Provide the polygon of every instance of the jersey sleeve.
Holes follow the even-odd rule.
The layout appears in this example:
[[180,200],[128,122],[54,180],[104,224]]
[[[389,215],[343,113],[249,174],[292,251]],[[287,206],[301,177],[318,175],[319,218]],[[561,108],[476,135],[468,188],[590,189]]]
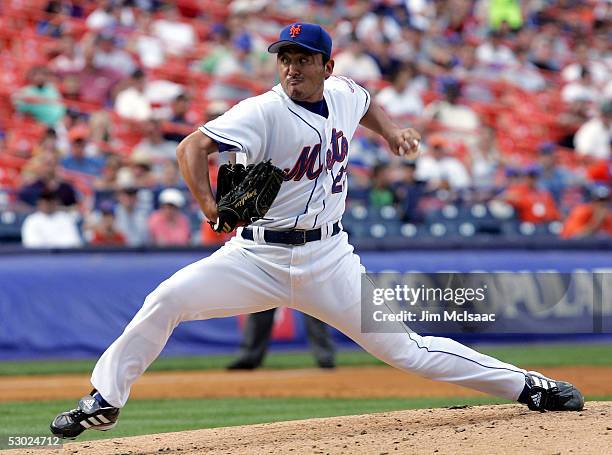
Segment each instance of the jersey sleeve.
[[220,144],[219,151],[236,151],[244,153],[251,157],[258,155],[263,146],[266,132],[266,127],[262,111],[252,99],[248,99],[239,103],[233,107],[224,114],[210,121],[199,127],[201,132]]
[[356,114],[356,118],[353,119],[358,123],[368,111],[370,105],[371,97],[367,90],[348,77],[342,76],[332,76],[329,80],[329,86],[332,91],[342,93],[352,112]]

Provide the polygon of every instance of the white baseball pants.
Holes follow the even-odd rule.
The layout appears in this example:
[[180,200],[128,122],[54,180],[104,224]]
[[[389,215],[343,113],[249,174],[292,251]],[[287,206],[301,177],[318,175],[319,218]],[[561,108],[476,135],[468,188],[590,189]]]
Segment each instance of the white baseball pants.
[[198,320],[256,312],[279,306],[287,306],[309,314],[339,329],[373,355],[392,366],[433,379],[457,384],[511,400],[517,400],[525,384],[525,370],[479,353],[448,338],[420,336],[414,333],[361,333],[361,263],[344,233],[296,247],[259,243],[242,239],[239,234],[212,255],[180,270],[163,282],[146,298],[143,306],[118,338],[99,359],[92,374],[91,383],[112,406],[121,407],[125,405],[132,385],[160,353],[175,327],[183,321]]

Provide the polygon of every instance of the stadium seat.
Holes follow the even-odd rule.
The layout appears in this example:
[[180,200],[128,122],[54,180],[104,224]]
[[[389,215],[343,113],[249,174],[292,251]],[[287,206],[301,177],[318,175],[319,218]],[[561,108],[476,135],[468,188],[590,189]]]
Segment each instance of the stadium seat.
[[25,219],[28,214],[9,210],[0,211],[0,241],[8,243],[19,243],[21,240],[21,227]]

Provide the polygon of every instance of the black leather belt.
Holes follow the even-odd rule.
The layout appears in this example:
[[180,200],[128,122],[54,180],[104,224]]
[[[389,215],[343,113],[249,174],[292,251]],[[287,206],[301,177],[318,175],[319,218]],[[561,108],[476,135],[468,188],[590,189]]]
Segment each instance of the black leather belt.
[[[264,239],[266,243],[271,243],[293,245],[303,245],[309,242],[321,240],[322,234],[322,228],[309,230],[274,230],[264,229]],[[245,239],[250,240],[254,239],[252,228],[243,228],[241,236]],[[342,230],[338,221],[333,226],[332,233],[330,237],[338,234]]]

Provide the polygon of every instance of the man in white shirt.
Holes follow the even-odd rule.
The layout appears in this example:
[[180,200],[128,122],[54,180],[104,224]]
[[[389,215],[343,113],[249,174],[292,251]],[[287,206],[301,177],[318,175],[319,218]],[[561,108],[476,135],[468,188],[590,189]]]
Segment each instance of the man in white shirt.
[[612,137],[612,101],[605,101],[600,108],[600,116],[595,117],[583,124],[576,133],[574,139],[574,144],[577,154],[584,157],[589,157],[597,159],[610,159],[610,141]]
[[405,64],[395,72],[392,77],[392,85],[380,91],[376,99],[387,112],[389,114],[394,117],[407,115],[418,116],[423,112],[423,103],[421,97],[420,88],[416,78],[416,70],[414,65],[410,64]]
[[492,32],[489,40],[484,41],[476,50],[477,59],[484,64],[503,67],[515,64],[516,59],[511,49],[505,45],[503,43],[502,35],[498,32]]
[[117,96],[115,102],[115,110],[121,117],[132,120],[139,121],[145,121],[150,119],[153,113],[151,105],[145,94],[145,76],[142,70],[137,69],[132,75],[128,87],[121,91]]
[[441,126],[450,130],[448,136],[463,142],[470,147],[475,146],[477,138],[475,133],[479,130],[480,122],[478,115],[468,106],[459,102],[459,98],[461,94],[461,83],[452,77],[444,82],[444,100],[435,101],[427,105],[424,112],[424,116],[428,119],[439,122]]
[[428,153],[417,160],[416,176],[418,180],[427,181],[433,188],[438,188],[446,182],[451,190],[457,191],[468,188],[471,184],[471,178],[464,164],[458,159],[452,156],[449,152],[449,143],[445,138],[439,135],[431,135],[428,141]]
[[374,58],[369,55],[365,52],[364,46],[355,36],[345,51],[339,53],[335,59],[335,70],[338,75],[349,77],[359,82],[364,82],[373,80],[377,80],[381,78],[381,72]]
[[568,104],[579,101],[583,101],[592,102],[596,101],[599,96],[598,91],[593,82],[591,74],[586,68],[582,68],[580,74],[580,78],[565,85],[561,92],[561,97],[564,102]]
[[101,33],[96,39],[96,43],[93,60],[94,66],[98,68],[109,68],[125,76],[132,74],[136,68],[136,64],[130,54],[117,46],[114,36],[106,33]]
[[165,45],[165,50],[169,53],[175,55],[182,55],[194,49],[196,42],[196,34],[191,24],[187,23],[181,22],[179,13],[174,5],[166,5],[164,13],[164,17],[153,22],[152,27],[153,35],[160,39]]
[[50,191],[44,191],[39,197],[37,204],[38,210],[26,217],[22,226],[22,243],[25,248],[70,248],[79,247],[83,244],[80,236],[73,216],[66,212],[58,210],[57,205],[57,193]]

